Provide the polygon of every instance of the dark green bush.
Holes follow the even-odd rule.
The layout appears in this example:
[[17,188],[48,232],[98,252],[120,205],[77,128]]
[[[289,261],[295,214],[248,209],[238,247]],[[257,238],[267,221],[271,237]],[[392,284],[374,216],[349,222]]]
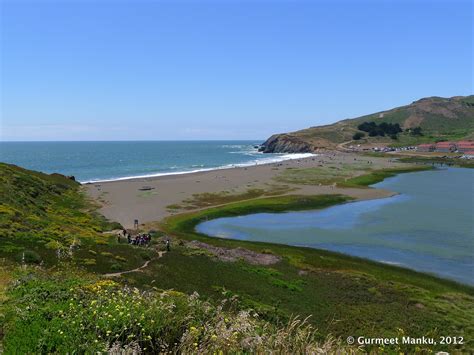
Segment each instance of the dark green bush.
[[40,264],[42,260],[41,256],[37,253],[35,251],[29,250],[25,250],[24,252],[20,253],[17,257],[17,259],[21,262],[23,262],[29,264]]
[[115,263],[111,265],[111,270],[114,271],[121,271],[123,269],[121,265],[119,263]]

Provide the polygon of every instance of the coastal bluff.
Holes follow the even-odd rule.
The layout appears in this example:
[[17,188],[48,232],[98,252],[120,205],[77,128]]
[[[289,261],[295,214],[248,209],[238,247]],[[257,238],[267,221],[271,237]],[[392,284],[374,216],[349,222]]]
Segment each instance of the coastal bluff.
[[261,146],[259,150],[264,153],[308,153],[313,152],[315,148],[312,145],[298,137],[287,134],[274,134],[264,142]]

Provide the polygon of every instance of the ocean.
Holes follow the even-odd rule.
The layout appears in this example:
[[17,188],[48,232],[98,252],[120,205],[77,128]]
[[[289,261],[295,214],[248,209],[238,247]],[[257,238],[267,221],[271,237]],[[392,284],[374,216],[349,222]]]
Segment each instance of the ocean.
[[0,161],[17,165],[25,168],[48,173],[55,172],[74,177],[81,183],[105,181],[186,173],[241,166],[249,166],[311,156],[311,154],[262,154],[254,147],[262,141],[118,141],[116,142],[0,142]]

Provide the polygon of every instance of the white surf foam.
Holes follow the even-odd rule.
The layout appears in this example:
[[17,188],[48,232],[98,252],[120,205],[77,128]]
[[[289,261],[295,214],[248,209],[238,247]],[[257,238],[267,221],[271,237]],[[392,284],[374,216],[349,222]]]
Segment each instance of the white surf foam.
[[[83,181],[78,181],[82,184],[87,184],[107,182],[120,181],[136,179],[143,179],[163,176],[180,175],[209,171],[243,167],[276,163],[288,160],[303,159],[318,155],[311,153],[294,153],[292,154],[275,154],[270,157],[266,157],[249,161],[244,163],[228,164],[223,166],[206,168],[171,172],[164,172],[130,176],[105,179],[98,179]],[[259,153],[263,156],[265,153]]]

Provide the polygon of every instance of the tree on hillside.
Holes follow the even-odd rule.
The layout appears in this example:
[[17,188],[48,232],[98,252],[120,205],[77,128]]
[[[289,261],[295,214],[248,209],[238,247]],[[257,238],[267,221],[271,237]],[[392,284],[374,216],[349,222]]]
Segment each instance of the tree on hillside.
[[369,131],[369,137],[375,137],[379,135],[379,131],[378,131],[374,129],[374,130]]
[[422,129],[421,127],[416,127],[411,130],[411,135],[416,136],[423,136]]
[[362,131],[369,132],[375,129],[377,126],[375,122],[365,122],[361,124],[357,126],[357,128]]
[[383,122],[378,125],[374,122],[365,122],[357,126],[357,128],[362,131],[368,132],[370,137],[390,135],[390,136],[394,136],[403,131],[398,123],[395,124]]
[[365,134],[360,132],[358,132],[354,134],[352,138],[354,140],[359,140],[365,136]]

